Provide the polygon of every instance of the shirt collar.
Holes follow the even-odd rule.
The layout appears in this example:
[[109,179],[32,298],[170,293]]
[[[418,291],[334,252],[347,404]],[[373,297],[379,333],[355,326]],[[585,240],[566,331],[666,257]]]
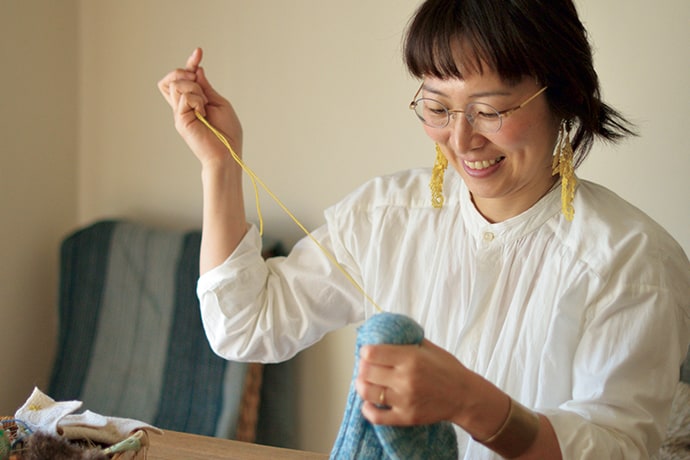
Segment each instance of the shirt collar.
[[447,191],[446,195],[450,200],[457,199],[461,217],[469,232],[477,239],[486,243],[497,244],[506,243],[522,237],[540,227],[548,220],[558,216],[561,208],[560,197],[560,186],[555,186],[536,203],[524,212],[505,221],[492,223],[485,219],[477,209],[472,201],[470,192],[460,175],[456,173],[446,175]]

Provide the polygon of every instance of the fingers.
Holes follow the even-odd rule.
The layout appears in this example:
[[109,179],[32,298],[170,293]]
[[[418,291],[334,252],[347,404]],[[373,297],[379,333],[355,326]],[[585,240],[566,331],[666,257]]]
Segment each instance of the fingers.
[[174,108],[176,105],[176,101],[171,90],[171,86],[179,82],[184,81],[194,82],[197,78],[196,73],[183,69],[176,69],[169,73],[159,81],[157,85],[161,93],[168,103]]
[[373,424],[386,425],[409,426],[427,423],[431,420],[436,421],[440,419],[435,413],[428,413],[429,407],[424,404],[419,404],[418,398],[419,394],[413,391],[402,380],[391,380],[390,386],[373,383],[358,377],[355,381],[355,389],[363,401],[361,410],[364,417]]
[[378,346],[374,347],[367,347],[368,350],[360,349],[360,360],[357,378],[355,381],[355,388],[362,399],[370,403],[380,410],[389,409],[396,397],[394,389],[388,386],[395,378],[395,368],[384,362],[375,363],[370,360],[381,352]]
[[[161,93],[169,104],[174,108],[176,107],[178,101],[170,87],[175,83],[181,81],[190,81],[195,82],[197,79],[197,71],[203,55],[202,48],[195,48],[189,57],[188,57],[184,68],[179,68],[170,72],[159,81],[157,85]],[[205,85],[210,86],[207,81]]]
[[173,70],[157,83],[159,90],[169,104],[179,115],[190,109],[197,110],[205,117],[207,106],[220,107],[230,104],[212,87],[206,76],[204,68],[199,66],[203,56],[202,48],[196,48],[187,59],[185,67]]
[[178,105],[181,98],[186,98],[196,100],[200,100],[204,105],[209,102],[207,97],[202,88],[195,82],[187,80],[177,80],[170,83],[168,87],[169,95],[173,103],[173,107]]
[[371,345],[361,347],[359,351],[359,366],[355,386],[357,392],[364,401],[362,412],[366,419],[375,424],[413,425],[428,418],[433,419],[437,415],[426,413],[430,407],[425,403],[432,397],[428,392],[435,393],[423,381],[428,380],[428,368],[423,364],[429,362],[428,354],[434,350],[430,341],[425,341],[418,345]]
[[205,108],[206,104],[206,99],[202,95],[196,94],[189,92],[191,93],[182,93],[177,96],[177,101],[175,109],[176,113],[181,117],[185,117],[185,118],[180,121],[188,122],[189,121],[185,116],[193,112],[198,111],[202,116],[206,116],[206,112]]
[[361,410],[364,417],[371,423],[381,425],[411,426],[417,423],[416,414],[405,401],[403,395],[399,394],[394,387],[388,387],[372,384],[364,384],[361,382],[356,382],[357,391],[364,401]]
[[177,115],[184,115],[189,112],[198,111],[205,116],[206,112],[205,107],[209,101],[197,83],[186,80],[177,80],[170,83],[167,88],[166,98]]
[[392,367],[398,366],[407,361],[411,358],[413,352],[420,350],[422,344],[429,341],[425,341],[419,345],[388,345],[384,344],[378,345],[370,345],[362,346],[360,350],[360,358],[368,363],[378,365]]
[[358,393],[363,400],[370,403],[380,410],[390,409],[396,399],[396,394],[394,389],[385,386],[374,384],[360,380],[355,381],[355,387]]

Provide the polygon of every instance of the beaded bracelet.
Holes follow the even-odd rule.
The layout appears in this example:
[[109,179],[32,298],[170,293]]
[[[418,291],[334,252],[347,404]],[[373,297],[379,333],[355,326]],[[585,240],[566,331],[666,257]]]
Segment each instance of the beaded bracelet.
[[539,416],[534,412],[510,398],[509,401],[509,412],[504,422],[497,432],[485,440],[473,439],[502,456],[502,457],[510,459],[518,457],[526,452],[532,445],[536,439],[540,425]]

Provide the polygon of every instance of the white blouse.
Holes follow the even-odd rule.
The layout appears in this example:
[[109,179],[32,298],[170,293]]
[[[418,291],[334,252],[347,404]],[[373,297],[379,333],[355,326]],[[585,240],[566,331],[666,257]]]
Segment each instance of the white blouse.
[[[575,219],[570,223],[560,213],[560,190],[556,188],[523,214],[493,225],[480,216],[461,177],[451,170],[446,175],[444,208],[431,208],[429,188],[430,171],[419,169],[372,180],[326,211],[326,224],[313,233],[383,310],[407,314],[423,326],[426,338],[454,354],[468,368],[480,374],[521,403],[548,416],[558,437],[564,459],[638,459],[655,452],[661,443],[681,363],[690,341],[690,264],[681,247],[657,223],[607,189],[581,180],[574,199]],[[261,259],[259,234],[253,226],[233,254],[221,265],[201,276],[198,287],[203,322],[210,344],[219,355],[232,360],[282,361],[320,340],[327,332],[375,314],[375,309],[309,238],[299,242],[287,258]],[[457,428],[461,458],[476,460],[500,458]]]

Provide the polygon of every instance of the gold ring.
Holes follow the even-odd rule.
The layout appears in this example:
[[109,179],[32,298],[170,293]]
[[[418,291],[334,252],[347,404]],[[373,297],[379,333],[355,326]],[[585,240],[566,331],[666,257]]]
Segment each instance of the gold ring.
[[381,394],[380,392],[379,399],[379,405],[382,406],[386,406],[385,397],[385,395],[386,387],[382,387]]

